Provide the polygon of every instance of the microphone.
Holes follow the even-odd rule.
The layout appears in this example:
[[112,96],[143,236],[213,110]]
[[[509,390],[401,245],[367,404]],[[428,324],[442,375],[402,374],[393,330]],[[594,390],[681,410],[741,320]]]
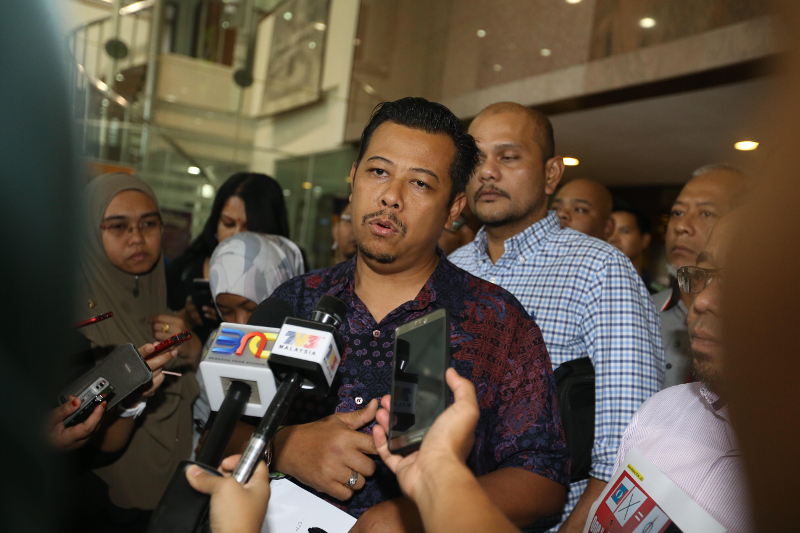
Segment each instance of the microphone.
[[268,362],[285,317],[293,315],[291,306],[282,299],[271,297],[258,306],[247,325],[223,322],[199,365],[212,411],[219,411],[228,390],[232,382],[240,381],[250,386],[252,392],[244,414],[248,416],[262,417],[276,393],[275,378]]
[[[321,397],[327,394],[341,360],[341,351],[337,330],[346,317],[347,305],[335,297],[325,295],[317,303],[311,314],[311,320],[300,319],[289,316],[285,319],[269,356],[268,363],[277,378],[282,382],[267,411],[253,435],[232,476],[241,483],[247,482],[266,448],[273,438],[295,395],[301,389]],[[261,318],[253,315],[250,322]]]

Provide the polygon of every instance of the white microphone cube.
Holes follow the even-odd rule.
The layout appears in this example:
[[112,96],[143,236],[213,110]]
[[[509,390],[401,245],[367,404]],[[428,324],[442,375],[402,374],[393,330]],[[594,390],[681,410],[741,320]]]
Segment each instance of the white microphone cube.
[[203,357],[200,368],[211,408],[215,411],[219,411],[231,381],[241,381],[251,386],[251,395],[245,410],[244,415],[259,417],[263,416],[276,393],[275,377],[268,363],[273,346],[278,337],[280,329],[223,322],[216,332],[210,347]]
[[321,396],[327,395],[341,360],[340,349],[337,342],[336,329],[331,325],[313,321],[295,318],[287,318],[274,345],[268,362],[279,380],[289,372],[299,372],[304,379],[301,389],[305,392]]

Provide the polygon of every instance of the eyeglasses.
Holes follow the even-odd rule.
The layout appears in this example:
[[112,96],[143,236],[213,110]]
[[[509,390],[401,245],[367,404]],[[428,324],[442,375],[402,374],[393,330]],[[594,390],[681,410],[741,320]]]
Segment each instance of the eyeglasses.
[[465,218],[460,214],[459,217],[452,223],[450,227],[444,227],[445,231],[454,233],[458,231],[466,222]]
[[163,230],[163,223],[159,215],[156,214],[152,215],[146,215],[142,217],[135,224],[126,218],[113,218],[103,221],[100,225],[100,229],[106,231],[112,236],[116,238],[123,238],[133,234],[134,228],[138,228],[139,233],[146,238],[154,236]]
[[712,280],[716,279],[719,287],[722,288],[723,284],[722,269],[709,269],[693,266],[685,266],[677,269],[677,275],[679,287],[681,291],[689,294],[698,294],[704,290],[710,284]]

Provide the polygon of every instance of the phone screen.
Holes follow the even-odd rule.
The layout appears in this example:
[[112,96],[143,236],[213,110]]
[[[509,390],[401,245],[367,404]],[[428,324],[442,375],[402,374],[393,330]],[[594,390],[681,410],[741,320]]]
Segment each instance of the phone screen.
[[449,349],[450,332],[449,315],[445,309],[440,309],[413,321],[398,328],[395,343],[391,413],[390,419],[392,423],[389,434],[389,449],[395,453],[409,451],[419,446],[424,436],[437,417],[444,411],[449,395],[445,380],[445,373],[450,364]]

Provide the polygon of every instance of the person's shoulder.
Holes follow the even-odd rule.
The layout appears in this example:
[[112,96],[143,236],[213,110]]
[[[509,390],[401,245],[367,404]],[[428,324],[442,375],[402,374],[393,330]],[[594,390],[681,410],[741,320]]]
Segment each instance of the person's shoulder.
[[345,263],[331,267],[312,271],[289,279],[276,288],[272,295],[290,303],[294,307],[296,312],[302,312],[304,307],[313,306],[321,296],[328,293],[334,286],[343,282],[346,277],[348,270]]
[[506,319],[509,313],[518,315],[522,318],[532,320],[527,312],[517,298],[507,290],[495,284],[476,276],[453,263],[448,256],[447,260],[451,262],[451,270],[450,275],[453,285],[463,287],[464,293],[459,303],[465,314],[485,316],[488,311],[490,316],[496,315],[498,319]]
[[678,415],[686,409],[695,404],[701,399],[701,389],[703,384],[699,382],[690,383],[677,385],[665,388],[655,394],[646,400],[639,409],[638,416],[641,422],[645,423],[652,420],[662,420],[666,417]]
[[588,258],[604,263],[621,261],[628,258],[621,251],[609,243],[582,233],[570,228],[565,228],[552,234],[551,240],[550,253],[555,252],[564,257],[573,258],[577,261],[584,261]]
[[448,260],[457,265],[463,264],[471,259],[474,256],[475,242],[471,241],[452,252],[447,256]]

